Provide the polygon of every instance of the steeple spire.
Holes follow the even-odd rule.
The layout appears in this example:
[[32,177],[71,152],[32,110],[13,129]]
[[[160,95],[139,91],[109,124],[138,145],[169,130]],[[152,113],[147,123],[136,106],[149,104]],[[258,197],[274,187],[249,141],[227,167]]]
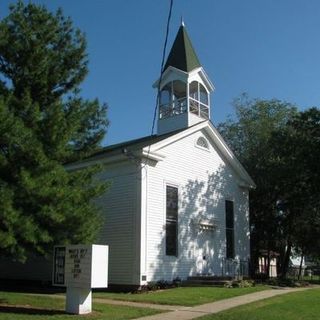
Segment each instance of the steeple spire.
[[171,66],[186,72],[189,72],[201,66],[201,65],[193,47],[190,39],[188,35],[182,18],[181,21],[181,25],[179,29],[176,37],[168,57],[165,65],[164,70]]

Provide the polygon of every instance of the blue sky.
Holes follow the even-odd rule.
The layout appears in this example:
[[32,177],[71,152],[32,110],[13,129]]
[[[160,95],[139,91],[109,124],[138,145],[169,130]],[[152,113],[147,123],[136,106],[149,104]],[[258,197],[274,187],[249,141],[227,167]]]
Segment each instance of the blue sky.
[[[294,103],[301,109],[320,105],[320,0],[174,0],[168,47],[169,51],[183,16],[188,32],[200,60],[216,89],[211,98],[211,120],[215,124],[225,120],[228,114],[233,113],[232,100],[245,91],[250,97],[268,99],[275,98]],[[89,66],[89,74],[82,87],[82,96],[90,99],[97,97],[102,102],[107,102],[109,106],[109,119],[111,123],[104,144],[110,144],[144,136],[150,134],[156,93],[151,84],[159,77],[161,56],[165,34],[165,27],[169,6],[169,0],[38,0],[33,2],[44,4],[52,11],[61,6],[66,16],[70,15],[75,25],[85,32],[88,40]],[[8,13],[7,6],[14,1],[0,0],[0,17],[2,18]]]

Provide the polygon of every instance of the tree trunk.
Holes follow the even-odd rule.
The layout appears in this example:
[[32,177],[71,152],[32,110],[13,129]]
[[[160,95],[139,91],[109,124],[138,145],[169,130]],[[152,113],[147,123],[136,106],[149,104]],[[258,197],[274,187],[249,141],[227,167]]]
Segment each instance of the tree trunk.
[[302,267],[304,256],[305,255],[301,254],[301,257],[299,269],[298,280],[302,279],[301,278],[302,272]]
[[270,276],[270,251],[268,248],[267,256],[266,265],[266,269],[267,277],[269,280]]
[[285,251],[284,257],[282,265],[281,276],[281,278],[286,278],[288,271],[290,259],[291,253],[292,245],[291,241],[288,241],[288,243],[287,247]]

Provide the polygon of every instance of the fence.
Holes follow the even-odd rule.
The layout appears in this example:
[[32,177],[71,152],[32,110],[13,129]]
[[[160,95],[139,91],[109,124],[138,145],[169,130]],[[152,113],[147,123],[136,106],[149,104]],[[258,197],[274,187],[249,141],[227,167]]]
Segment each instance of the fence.
[[294,280],[313,281],[320,281],[320,269],[310,269],[302,268],[301,273],[301,275],[299,275],[300,272],[299,267],[293,266],[289,268],[288,277],[289,278]]
[[221,272],[222,276],[228,276],[239,279],[245,276],[245,277],[249,276],[249,260],[241,260],[229,259],[225,259],[222,261],[221,268]]
[[[300,269],[299,271],[300,268],[296,266],[291,266],[288,270],[287,276],[285,278],[290,280],[298,280],[314,282],[320,282],[320,269],[312,269],[304,267],[301,271],[301,275],[299,277]],[[277,266],[272,264],[269,265],[269,273],[268,270],[268,266],[264,263],[260,264],[257,265],[259,266],[252,266],[251,272],[250,274],[252,278],[257,279],[262,279],[274,278],[279,276],[277,268]]]

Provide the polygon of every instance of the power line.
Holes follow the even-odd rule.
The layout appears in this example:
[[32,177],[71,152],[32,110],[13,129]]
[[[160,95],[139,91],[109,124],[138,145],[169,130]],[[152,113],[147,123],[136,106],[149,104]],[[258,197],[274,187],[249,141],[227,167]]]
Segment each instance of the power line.
[[[153,135],[155,124],[160,98],[160,87],[162,80],[164,64],[166,54],[166,50],[168,39],[169,32],[172,13],[173,4],[173,0],[170,0],[169,12],[168,15],[166,27],[166,32],[164,44],[163,48],[161,65],[160,74],[159,80],[157,88],[156,104],[155,106],[152,125],[151,132],[151,136]],[[130,160],[136,159],[136,157],[130,152],[125,148],[124,147],[123,152]],[[151,143],[150,143],[148,147],[148,150],[146,158],[148,158],[150,153]],[[145,168],[146,164],[144,164],[141,168],[141,169]]]
[[166,32],[164,44],[163,48],[161,65],[159,81],[158,82],[157,92],[155,109],[154,110],[153,120],[152,124],[151,135],[153,135],[155,124],[156,118],[160,100],[160,87],[162,80],[164,64],[166,54],[166,50],[169,32],[173,5],[173,0],[170,0],[169,12],[168,15],[166,27]]
[[[151,136],[153,135],[157,113],[158,108],[160,100],[160,87],[162,80],[164,64],[166,53],[166,49],[167,45],[171,19],[173,4],[173,0],[170,0],[169,12],[168,15],[166,27],[166,32],[164,44],[163,48],[161,65],[159,81],[158,80],[157,92],[155,108],[154,110],[153,119],[151,131]],[[148,150],[146,158],[148,158],[150,153],[151,143],[150,143],[148,147]],[[142,170],[144,168],[146,164],[142,166]]]

